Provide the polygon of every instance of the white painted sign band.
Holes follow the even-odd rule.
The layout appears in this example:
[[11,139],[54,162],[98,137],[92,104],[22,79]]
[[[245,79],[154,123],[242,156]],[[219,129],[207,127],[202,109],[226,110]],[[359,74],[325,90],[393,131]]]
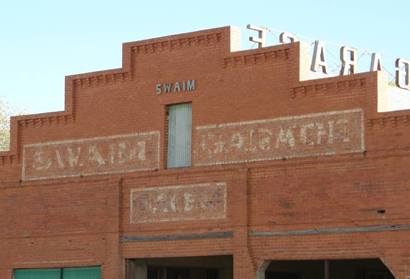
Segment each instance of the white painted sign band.
[[160,135],[158,131],[151,132],[82,139],[41,143],[25,145],[23,148],[23,165],[22,174],[23,180],[34,180],[52,178],[73,177],[75,176],[118,173],[135,171],[152,170],[159,168],[159,141]]
[[335,111],[297,116],[284,117],[243,122],[226,123],[196,127],[193,154],[195,166],[235,163],[282,159],[287,158],[327,155],[360,152],[364,151],[363,111],[359,109]]
[[150,223],[176,221],[216,219],[221,219],[226,217],[227,196],[226,183],[222,182],[207,183],[187,185],[180,185],[160,187],[155,187],[135,189],[131,189],[130,212],[130,223],[134,224],[141,223]]

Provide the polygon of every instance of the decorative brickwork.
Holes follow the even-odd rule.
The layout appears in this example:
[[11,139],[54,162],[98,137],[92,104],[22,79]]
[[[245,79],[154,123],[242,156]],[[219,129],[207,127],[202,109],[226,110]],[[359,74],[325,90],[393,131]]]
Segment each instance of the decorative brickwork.
[[237,55],[230,57],[224,59],[224,67],[233,67],[251,65],[255,65],[259,64],[272,62],[278,60],[287,60],[289,57],[289,49],[281,49],[277,50],[255,53],[249,54]]
[[290,98],[293,99],[313,95],[324,94],[332,92],[341,93],[345,92],[347,90],[352,90],[350,89],[365,87],[366,83],[365,77],[360,79],[355,79],[342,81],[338,81],[321,83],[316,83],[312,85],[307,85],[291,88],[290,93]]
[[129,72],[124,72],[120,70],[118,71],[112,71],[98,75],[87,77],[82,78],[74,79],[73,83],[75,88],[80,88],[95,87],[105,85],[109,85],[114,83],[121,82],[129,81],[131,78],[131,76]]
[[206,45],[212,45],[216,43],[220,42],[223,35],[220,31],[215,33],[205,35],[193,36],[183,38],[179,38],[161,41],[162,42],[154,42],[139,44],[131,48],[132,52],[136,54],[148,54],[158,52],[175,50],[176,49],[183,49],[189,47],[196,47]]
[[367,127],[371,128],[378,127],[383,128],[387,126],[394,127],[408,126],[410,123],[410,115],[398,115],[396,116],[391,116],[369,119],[367,122]]

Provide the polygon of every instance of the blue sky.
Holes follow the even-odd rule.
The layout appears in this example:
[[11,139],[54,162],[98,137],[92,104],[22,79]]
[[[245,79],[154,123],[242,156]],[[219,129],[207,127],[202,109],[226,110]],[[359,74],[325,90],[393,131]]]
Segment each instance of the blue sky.
[[[247,1],[124,1],[118,0],[80,1],[76,0],[64,1],[4,1],[0,2],[0,97],[19,110],[23,109],[31,113],[62,110],[64,105],[64,76],[79,73],[121,67],[121,44],[125,42],[221,26],[232,25],[241,27],[244,41],[251,33],[244,28],[248,23],[291,32],[311,38],[352,46],[359,49],[373,50],[382,53],[386,64],[393,65],[395,57],[410,58],[410,37],[407,30],[410,26],[410,1],[403,0],[381,1],[350,1],[314,0],[263,1],[259,0]],[[243,48],[252,47],[244,44]]]

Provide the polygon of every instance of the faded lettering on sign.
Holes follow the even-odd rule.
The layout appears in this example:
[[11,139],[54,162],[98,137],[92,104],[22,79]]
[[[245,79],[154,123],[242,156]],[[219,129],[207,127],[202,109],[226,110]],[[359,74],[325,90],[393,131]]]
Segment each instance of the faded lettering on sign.
[[31,180],[49,178],[69,177],[74,176],[125,172],[141,170],[150,170],[157,169],[159,164],[159,132],[149,132],[145,133],[84,139],[32,144],[24,146],[23,164],[23,180]]
[[194,141],[193,160],[195,166],[281,159],[286,158],[351,153],[364,151],[363,113],[361,109],[353,109],[355,110],[337,111],[271,119],[203,126],[196,127]]
[[135,189],[131,190],[130,223],[149,223],[171,221],[196,220],[201,219],[218,219],[226,217],[226,184],[221,182],[217,183],[211,183],[158,187]]

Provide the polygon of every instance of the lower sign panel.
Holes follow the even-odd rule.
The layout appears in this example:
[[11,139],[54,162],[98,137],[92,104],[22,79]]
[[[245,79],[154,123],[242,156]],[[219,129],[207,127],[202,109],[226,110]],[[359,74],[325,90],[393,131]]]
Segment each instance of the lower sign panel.
[[135,189],[131,189],[130,223],[151,223],[173,221],[177,221],[207,219],[221,219],[226,217],[226,206],[227,202],[226,183],[222,182],[214,182],[210,183],[158,187]]

